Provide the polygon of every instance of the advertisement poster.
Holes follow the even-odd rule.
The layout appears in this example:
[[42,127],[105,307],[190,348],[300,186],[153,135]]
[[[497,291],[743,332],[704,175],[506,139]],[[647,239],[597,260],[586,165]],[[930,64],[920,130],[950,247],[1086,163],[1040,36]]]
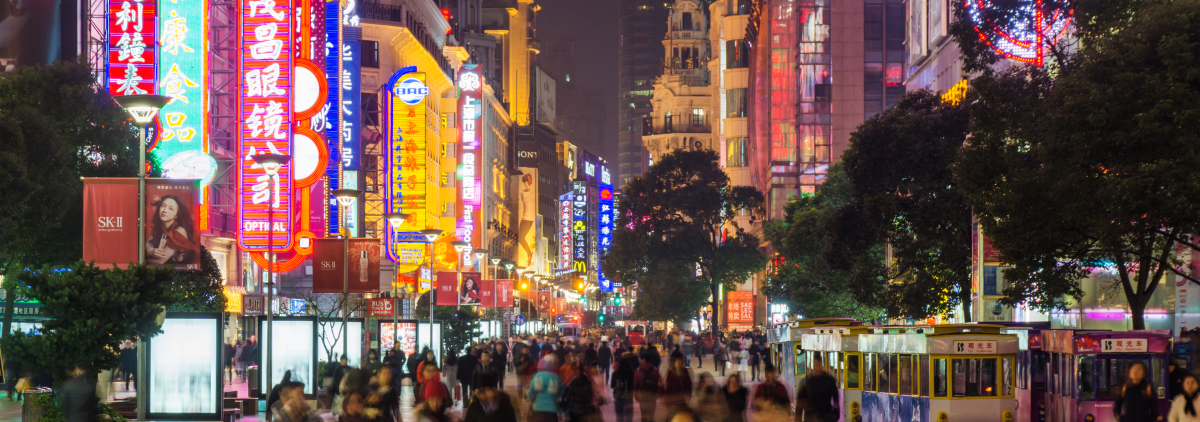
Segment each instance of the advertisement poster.
[[1002,305],[998,298],[982,298],[981,321],[986,322],[1004,322],[1013,320],[1013,308]]
[[459,305],[480,305],[484,296],[482,290],[481,275],[477,272],[461,272],[461,287],[458,292],[460,296]]
[[496,292],[497,306],[502,308],[507,307],[513,307],[513,280],[496,280]]
[[536,306],[540,313],[544,314],[549,313],[552,306],[552,300],[550,292],[537,292],[537,301]]
[[730,291],[727,296],[727,324],[730,329],[748,329],[752,327],[754,323],[754,299],[753,292],[749,291]]
[[436,288],[437,286],[436,303],[437,306],[456,306],[458,303],[457,293],[458,283],[458,273],[450,271],[441,271],[437,273],[437,279]]
[[313,256],[313,293],[341,293],[343,289],[344,263],[349,265],[349,292],[354,293],[376,293],[380,292],[379,273],[379,262],[381,251],[381,246],[378,239],[351,239],[349,243],[350,251],[348,257],[345,252],[344,239],[316,239]]
[[374,298],[370,299],[369,306],[371,316],[393,316],[394,302],[392,298]]
[[85,178],[83,197],[84,228],[83,239],[83,261],[94,262],[102,268],[110,268],[114,266],[124,268],[137,261],[137,208],[135,199],[138,193],[137,179],[132,178]]
[[[400,320],[398,338],[400,349],[404,352],[406,356],[417,352],[417,320]],[[380,340],[381,350],[391,350],[394,346],[394,338],[396,338],[392,322],[380,322]]]
[[536,245],[535,226],[538,204],[538,194],[537,190],[538,170],[534,167],[520,167],[521,176],[518,181],[519,212],[518,241],[516,265],[520,268],[526,268],[532,264]]
[[201,261],[199,232],[197,219],[199,215],[198,192],[198,180],[148,179],[146,189],[145,219],[147,223],[145,245],[145,261],[149,266],[172,267],[178,270],[199,270]]

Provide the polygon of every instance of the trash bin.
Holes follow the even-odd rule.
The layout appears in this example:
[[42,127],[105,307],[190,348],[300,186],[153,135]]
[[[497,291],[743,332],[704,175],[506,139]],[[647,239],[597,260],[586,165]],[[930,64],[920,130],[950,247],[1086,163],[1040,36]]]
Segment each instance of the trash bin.
[[261,381],[259,373],[259,366],[251,366],[246,369],[247,387],[248,391],[253,390],[261,390],[260,385]]
[[37,400],[40,396],[51,394],[52,390],[48,388],[36,388],[34,389],[27,389],[23,391],[22,417],[21,418],[22,422],[37,422],[41,420],[43,416],[43,412],[40,406],[37,405]]

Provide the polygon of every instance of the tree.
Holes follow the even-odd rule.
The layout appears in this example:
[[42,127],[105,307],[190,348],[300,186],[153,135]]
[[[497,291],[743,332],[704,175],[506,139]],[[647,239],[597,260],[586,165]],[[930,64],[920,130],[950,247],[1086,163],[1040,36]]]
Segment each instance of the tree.
[[301,293],[301,298],[305,301],[307,313],[317,316],[318,332],[318,337],[321,343],[321,349],[326,355],[325,361],[335,362],[341,351],[337,347],[342,336],[342,313],[345,308],[349,314],[365,310],[366,306],[361,299],[342,293]]
[[[835,216],[835,234],[849,245],[875,245],[885,242],[889,245],[891,262],[886,273],[887,291],[884,303],[890,316],[923,319],[932,315],[953,313],[956,306],[962,305],[965,320],[971,321],[971,210],[964,200],[951,169],[967,136],[968,114],[964,108],[942,102],[940,97],[926,90],[909,92],[887,111],[863,122],[851,136],[850,146],[843,155],[844,167],[852,188],[853,201]],[[834,262],[854,262],[855,257],[843,255]],[[866,251],[856,248],[844,252],[856,255]],[[878,287],[877,282],[868,276],[868,287]],[[849,270],[844,264],[833,268]]]
[[1198,283],[1197,277],[1179,256],[1200,250],[1195,234],[1200,232],[1200,185],[1196,184],[1193,169],[1200,165],[1198,146],[1200,97],[1194,70],[1200,67],[1200,2],[1193,0],[1147,3],[1130,19],[1120,22],[1105,35],[1088,43],[1054,75],[1040,69],[1026,68],[985,75],[973,81],[968,96],[972,138],[955,170],[968,200],[1006,265],[1005,305],[1021,304],[1043,310],[1066,307],[1068,297],[1081,298],[1080,278],[1105,273],[1129,303],[1134,330],[1145,328],[1143,314],[1149,299],[1168,273]]
[[[440,323],[444,325],[441,331],[443,352],[461,353],[471,342],[479,337],[481,327],[479,314],[477,310],[470,306],[457,307],[447,306],[435,306],[434,311],[435,323]],[[428,321],[429,309],[429,292],[417,298],[416,314],[419,320]]]
[[[41,268],[46,265],[70,265],[82,255],[82,177],[134,176],[137,170],[138,136],[126,112],[115,103],[106,91],[97,89],[91,70],[85,62],[57,62],[51,65],[20,68],[16,73],[0,75],[0,141],[0,211],[0,275],[14,274],[21,269]],[[11,324],[14,295],[7,295],[2,333],[8,335]]]
[[43,313],[47,318],[39,335],[15,332],[0,341],[6,357],[48,371],[60,381],[68,379],[68,372],[78,361],[87,361],[97,368],[116,367],[120,342],[136,337],[148,339],[162,332],[156,318],[179,299],[172,291],[171,284],[178,274],[173,269],[134,266],[129,269],[100,269],[89,263],[78,262],[71,266],[58,268],[47,266],[35,271],[23,270],[4,281],[4,288],[13,294],[28,296],[41,302]]
[[773,298],[785,298],[791,303],[791,312],[810,317],[850,317],[865,321],[878,321],[885,317],[883,306],[886,289],[883,242],[876,242],[863,248],[855,248],[854,262],[845,264],[847,269],[836,269],[827,262],[826,255],[836,253],[830,226],[834,223],[835,212],[853,202],[850,182],[840,163],[830,168],[826,181],[812,196],[796,196],[787,204],[785,221],[767,223],[764,229],[764,235],[778,252],[773,272],[769,274],[762,288],[764,294]]
[[222,281],[222,276],[218,264],[206,248],[201,246],[201,267],[199,271],[180,271],[177,278],[171,283],[171,291],[177,298],[178,302],[168,307],[168,311],[177,312],[225,312],[227,302]]
[[624,189],[625,195],[613,235],[613,246],[602,262],[604,272],[628,286],[636,285],[640,292],[634,313],[673,316],[672,321],[685,320],[705,301],[701,289],[707,289],[712,301],[712,326],[715,335],[718,329],[720,287],[730,290],[764,268],[768,258],[761,250],[759,237],[748,232],[734,222],[734,217],[743,213],[762,214],[763,195],[752,187],[731,185],[728,176],[719,166],[717,153],[710,151],[689,151],[679,150],[663,156],[644,176],[631,180]]

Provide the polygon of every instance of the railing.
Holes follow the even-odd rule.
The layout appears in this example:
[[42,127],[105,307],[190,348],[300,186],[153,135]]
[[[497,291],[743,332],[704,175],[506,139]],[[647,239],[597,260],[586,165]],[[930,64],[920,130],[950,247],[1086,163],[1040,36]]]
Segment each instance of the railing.
[[425,25],[417,16],[412,16],[413,11],[397,5],[374,3],[359,3],[361,19],[398,23],[407,28],[429,53],[448,77],[454,78],[453,70],[433,37],[445,37],[445,34],[431,34]]
[[653,122],[648,120],[644,120],[643,127],[643,136],[652,135],[678,133],[712,133],[712,126],[707,122],[696,124],[689,122]]

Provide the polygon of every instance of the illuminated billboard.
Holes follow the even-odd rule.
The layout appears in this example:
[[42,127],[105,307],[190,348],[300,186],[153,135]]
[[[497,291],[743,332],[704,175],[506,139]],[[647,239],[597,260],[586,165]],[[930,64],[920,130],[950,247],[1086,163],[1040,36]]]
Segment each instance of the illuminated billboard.
[[220,314],[169,314],[162,324],[162,333],[149,340],[149,361],[148,414],[156,419],[208,419],[219,417],[221,409],[222,372],[224,368],[222,364],[220,333]]
[[479,228],[481,201],[480,163],[482,162],[481,137],[483,130],[481,119],[483,109],[482,94],[482,78],[479,65],[466,63],[459,72],[457,84],[461,92],[458,103],[459,113],[459,135],[458,150],[459,164],[457,176],[460,180],[458,194],[459,217],[456,223],[456,234],[459,239],[469,242],[472,248],[481,248],[481,232]]
[[341,38],[341,11],[337,0],[325,3],[325,75],[327,79],[327,102],[321,113],[326,114],[322,125],[313,127],[313,129],[324,133],[329,154],[325,171],[327,185],[324,202],[327,216],[326,222],[329,237],[341,234],[340,229],[342,223],[339,206],[332,194],[333,190],[342,188],[341,155],[342,146],[341,135],[341,57],[338,49],[333,47]]
[[[598,256],[602,257],[610,249],[612,242],[612,234],[614,213],[613,210],[613,186],[610,184],[601,184],[599,187],[599,193],[598,240]],[[597,265],[595,269],[598,275],[598,284],[601,291],[605,293],[611,293],[613,288],[612,282],[604,274],[600,267]],[[607,173],[607,167],[603,166],[604,172]]]
[[573,182],[572,221],[573,269],[581,275],[587,275],[589,262],[588,221],[589,214],[588,205],[589,199],[587,183],[583,181]]
[[108,22],[107,45],[108,57],[107,84],[109,93],[114,96],[149,94],[155,94],[157,82],[157,50],[158,38],[156,32],[157,13],[156,2],[152,0],[108,0]]
[[559,270],[571,270],[573,263],[572,229],[573,223],[572,211],[573,197],[573,193],[566,193],[559,197],[559,264]]
[[292,10],[287,3],[280,5],[268,0],[242,0],[239,65],[241,80],[239,89],[241,126],[239,132],[240,166],[238,187],[240,200],[239,213],[239,246],[246,251],[263,252],[268,250],[269,242],[280,252],[292,248],[292,163],[286,163],[275,169],[265,168],[255,163],[252,156],[267,153],[292,155],[292,128],[293,122],[291,98],[292,62]]
[[395,72],[384,87],[382,128],[384,133],[385,177],[383,200],[385,213],[404,213],[408,216],[398,228],[388,224],[384,240],[387,256],[393,261],[411,268],[400,268],[399,272],[412,271],[414,265],[420,265],[420,251],[424,246],[413,242],[421,242],[420,231],[426,229],[427,172],[426,105],[425,99],[429,94],[424,73],[416,72],[416,67],[408,67]]

